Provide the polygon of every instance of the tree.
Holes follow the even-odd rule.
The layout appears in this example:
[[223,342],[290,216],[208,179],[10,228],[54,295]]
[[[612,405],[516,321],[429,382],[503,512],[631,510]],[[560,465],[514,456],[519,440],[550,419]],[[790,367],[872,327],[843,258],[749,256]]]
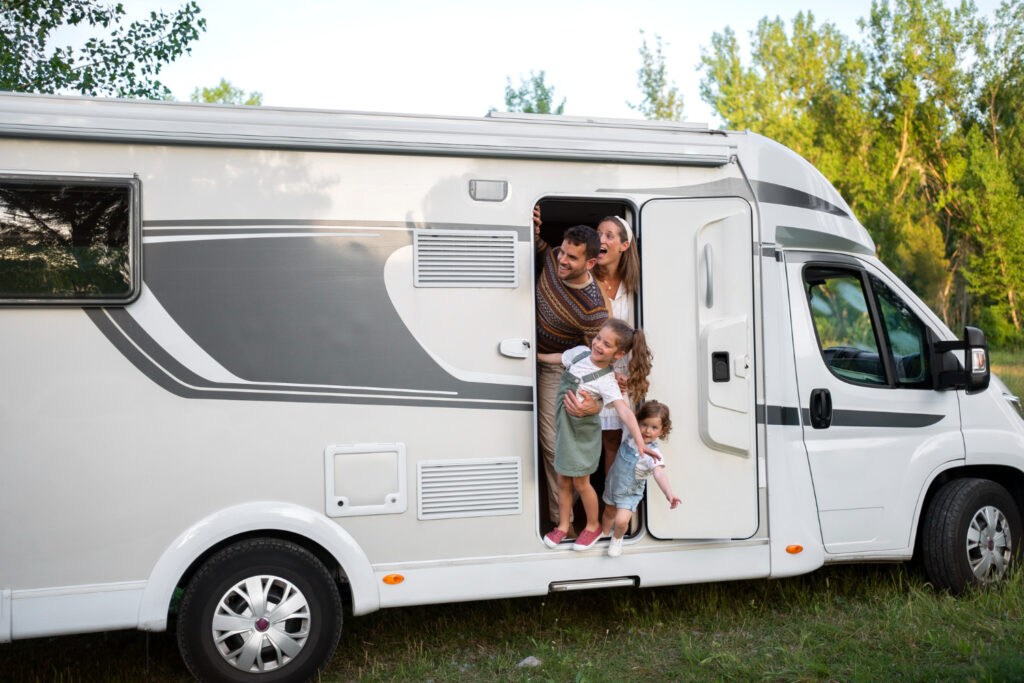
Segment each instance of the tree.
[[545,85],[545,70],[536,73],[531,70],[529,79],[522,78],[519,90],[512,88],[511,78],[507,78],[507,84],[505,90],[505,97],[506,111],[517,112],[561,115],[564,111],[565,97],[557,107],[551,108],[555,98],[554,86]]
[[670,84],[667,77],[661,37],[655,34],[656,46],[652,54],[645,37],[639,51],[642,62],[641,68],[637,70],[639,86],[644,95],[644,101],[637,105],[626,102],[631,108],[640,112],[646,119],[678,121],[683,118],[683,99],[674,83]]
[[[163,67],[191,49],[190,45],[205,28],[205,20],[199,17],[200,9],[194,0],[190,0],[174,13],[151,12],[147,20],[128,22],[123,4],[105,5],[99,0],[0,0],[0,90],[42,93],[76,92],[81,94],[154,99],[167,99],[171,92],[156,78]],[[61,28],[90,26],[95,32],[78,47],[53,45],[55,35]]]
[[1024,340],[1024,130],[1024,0],[1004,0],[992,25],[979,18],[972,2],[948,8],[942,0],[874,0],[869,17],[860,22],[865,37],[856,44],[827,23],[816,25],[810,13],[799,13],[789,28],[779,19],[763,18],[752,35],[750,60],[744,60],[732,30],[716,33],[702,56],[702,96],[730,127],[751,129],[780,141],[812,161],[839,189],[876,242],[878,253],[955,329],[964,324],[982,324],[1005,344]]
[[253,90],[247,97],[242,89],[234,86],[222,77],[218,85],[211,87],[196,88],[190,96],[190,101],[195,102],[258,106],[262,105],[262,93]]

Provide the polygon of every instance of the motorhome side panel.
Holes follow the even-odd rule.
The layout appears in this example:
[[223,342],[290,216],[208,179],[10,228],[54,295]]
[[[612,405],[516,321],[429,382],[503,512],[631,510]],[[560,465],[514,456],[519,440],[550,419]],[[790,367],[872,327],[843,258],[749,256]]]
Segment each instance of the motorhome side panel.
[[[738,170],[256,150],[5,140],[3,169],[11,172],[138,175],[142,189],[145,286],[138,301],[123,309],[16,307],[0,311],[4,389],[1,396],[4,442],[0,534],[13,551],[0,569],[0,586],[18,591],[145,582],[175,537],[219,511],[259,501],[293,504],[334,519],[381,570],[464,561],[521,571],[501,558],[549,560],[538,537],[531,359],[499,354],[502,342],[533,341],[530,209],[539,196],[630,197],[628,187],[694,188],[738,176]],[[510,236],[513,247],[501,257],[515,266],[510,287],[415,287],[417,231],[451,234],[472,244],[477,236]],[[430,469],[468,464],[489,474],[512,467],[498,505],[481,509],[473,471],[459,489],[425,509]],[[520,593],[543,592],[552,578],[570,580],[595,574],[589,563],[563,563],[557,574],[538,571]],[[475,201],[467,189],[472,179],[507,181],[510,193],[504,202]],[[701,576],[655,564],[648,570],[654,583]],[[403,588],[409,602],[429,600],[429,584]],[[461,598],[488,596],[487,587],[461,585]],[[762,575],[767,571],[748,561],[740,575]],[[658,544],[649,537],[633,545],[633,553]]]

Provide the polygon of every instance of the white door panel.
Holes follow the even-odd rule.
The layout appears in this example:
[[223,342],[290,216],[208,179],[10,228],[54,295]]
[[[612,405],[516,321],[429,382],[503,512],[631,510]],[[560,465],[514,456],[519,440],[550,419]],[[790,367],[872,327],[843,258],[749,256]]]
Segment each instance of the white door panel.
[[[681,507],[671,511],[653,480],[649,485],[647,515],[649,531],[658,538],[746,538],[756,532],[758,521],[757,474],[755,451],[753,342],[752,219],[749,205],[741,199],[652,200],[642,207],[640,243],[643,266],[643,326],[654,356],[649,397],[667,404],[672,411],[673,433],[663,445],[671,488],[684,500]],[[718,354],[724,369],[714,381],[713,354]]]
[[[837,261],[829,275],[829,256],[787,256],[787,261],[797,375],[806,444],[824,544],[830,553],[855,553],[905,549],[909,546],[917,501],[928,478],[941,464],[964,457],[957,392],[933,390],[924,385],[930,383],[926,349],[914,335],[894,327],[893,317],[909,320],[923,329],[922,317],[900,301],[897,307],[884,302],[897,299],[889,286],[890,300],[871,292],[886,292],[887,285],[867,265],[850,260]],[[826,392],[831,402],[830,420],[814,427],[812,392]],[[829,281],[833,298],[814,295],[808,281]],[[898,353],[900,345],[909,343],[926,351],[920,354]],[[875,283],[865,290],[865,281]]]

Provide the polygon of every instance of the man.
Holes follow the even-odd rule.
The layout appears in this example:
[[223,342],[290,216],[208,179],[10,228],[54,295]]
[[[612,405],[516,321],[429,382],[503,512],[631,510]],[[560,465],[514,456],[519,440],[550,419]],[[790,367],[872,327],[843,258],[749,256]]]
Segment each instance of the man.
[[[551,248],[540,236],[540,207],[536,206],[534,212],[536,262],[541,271],[537,282],[536,303],[537,321],[536,340],[538,353],[560,353],[579,345],[588,345],[607,319],[608,313],[601,291],[591,274],[600,248],[600,241],[596,231],[587,226],[575,226],[565,232],[561,247]],[[540,444],[548,487],[549,517],[553,523],[558,524],[557,475],[554,468],[555,422],[555,400],[562,371],[559,366],[541,363],[538,367],[538,416]],[[591,400],[589,404],[568,406],[570,414],[595,414],[601,408]]]

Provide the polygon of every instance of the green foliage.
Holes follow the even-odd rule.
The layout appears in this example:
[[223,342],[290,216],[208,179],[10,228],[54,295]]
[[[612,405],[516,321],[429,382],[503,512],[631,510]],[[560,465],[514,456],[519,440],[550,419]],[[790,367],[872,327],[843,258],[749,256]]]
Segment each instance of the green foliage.
[[545,70],[536,73],[531,70],[529,78],[522,78],[519,89],[513,88],[511,78],[507,78],[507,82],[505,90],[505,99],[506,111],[513,112],[548,114],[555,114],[560,115],[564,113],[565,97],[557,107],[551,108],[555,99],[554,86],[545,85]]
[[731,28],[715,34],[702,56],[702,96],[731,128],[750,129],[776,139],[807,158],[837,187],[876,242],[878,252],[953,328],[983,322],[1001,339],[1017,338],[1024,328],[1024,132],[1019,124],[1024,108],[1024,0],[1005,0],[991,25],[979,17],[971,2],[950,9],[940,0],[875,0],[869,16],[861,22],[863,39],[855,43],[827,22],[818,24],[811,13],[799,13],[788,26],[780,19],[763,18],[752,35],[750,57],[745,61]]
[[[136,98],[167,99],[171,92],[156,78],[163,66],[191,50],[190,45],[205,28],[205,20],[199,17],[200,10],[195,0],[190,0],[174,13],[152,11],[147,20],[127,22],[123,4],[108,5],[98,0],[1,0],[0,12],[0,90],[41,93],[74,93]],[[54,40],[62,28],[88,26],[96,31],[79,46],[55,45]]]
[[642,66],[638,71],[638,85],[644,95],[644,101],[637,105],[629,104],[631,108],[640,112],[646,119],[677,121],[683,119],[683,100],[675,85],[669,83],[666,73],[665,59],[663,54],[661,37],[655,34],[655,48],[652,53],[645,38],[640,49]]
[[262,105],[262,93],[253,91],[246,95],[243,89],[234,86],[222,77],[218,85],[211,87],[196,88],[190,96],[190,101],[195,102],[258,106]]

